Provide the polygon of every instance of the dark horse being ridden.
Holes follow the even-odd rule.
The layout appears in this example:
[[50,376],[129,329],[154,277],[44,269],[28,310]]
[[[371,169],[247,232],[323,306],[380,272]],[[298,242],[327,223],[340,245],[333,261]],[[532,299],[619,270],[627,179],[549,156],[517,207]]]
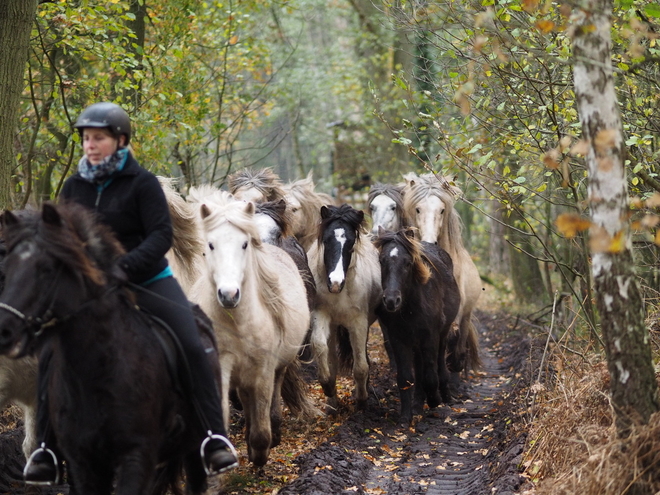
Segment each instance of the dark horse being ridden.
[[385,328],[391,341],[397,368],[397,381],[401,403],[401,423],[412,422],[413,408],[421,412],[425,399],[430,408],[438,406],[441,398],[445,403],[451,400],[448,384],[449,377],[445,358],[448,334],[460,306],[460,293],[454,277],[451,259],[445,251],[437,246],[415,240],[413,230],[409,229],[392,232],[379,228],[379,234],[374,242],[380,253],[381,277],[383,291],[382,302],[376,311],[380,325]]
[[[180,493],[178,486],[183,469],[187,474],[187,493],[200,494],[206,489],[206,478],[199,451],[205,432],[198,426],[193,404],[181,392],[166,353],[154,331],[154,321],[136,308],[132,293],[110,276],[110,268],[123,250],[108,228],[94,221],[93,215],[80,206],[44,204],[42,211],[18,216],[5,211],[3,233],[8,246],[5,289],[0,297],[0,353],[16,358],[26,354],[33,345],[48,345],[52,350],[48,382],[49,412],[52,430],[56,443],[67,463],[71,492],[87,495],[111,494],[116,475],[115,493],[119,495],[164,494],[168,488]],[[218,369],[214,342],[207,339],[208,355],[214,369]]]

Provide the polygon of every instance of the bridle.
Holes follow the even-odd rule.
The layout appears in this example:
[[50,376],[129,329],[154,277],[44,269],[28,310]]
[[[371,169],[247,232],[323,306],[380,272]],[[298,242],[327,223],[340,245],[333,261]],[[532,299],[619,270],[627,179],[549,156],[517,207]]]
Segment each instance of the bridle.
[[117,289],[118,285],[112,285],[101,295],[88,300],[83,303],[70,313],[62,317],[58,317],[54,315],[54,311],[56,300],[55,295],[58,284],[60,274],[62,269],[62,265],[60,265],[46,294],[52,297],[49,305],[41,316],[34,316],[25,314],[16,308],[6,303],[0,302],[0,308],[11,313],[24,322],[28,332],[32,338],[36,338],[42,335],[45,330],[70,319],[98,300],[104,297],[113,291]]

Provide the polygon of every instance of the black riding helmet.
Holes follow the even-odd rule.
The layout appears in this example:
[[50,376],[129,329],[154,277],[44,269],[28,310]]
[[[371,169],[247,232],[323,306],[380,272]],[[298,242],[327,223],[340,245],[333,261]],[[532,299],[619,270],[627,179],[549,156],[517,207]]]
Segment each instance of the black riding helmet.
[[118,105],[108,102],[102,102],[93,104],[84,109],[73,126],[82,134],[82,129],[87,128],[108,128],[113,135],[117,138],[122,135],[126,136],[125,146],[129,143],[131,136],[131,126],[129,116],[125,110]]

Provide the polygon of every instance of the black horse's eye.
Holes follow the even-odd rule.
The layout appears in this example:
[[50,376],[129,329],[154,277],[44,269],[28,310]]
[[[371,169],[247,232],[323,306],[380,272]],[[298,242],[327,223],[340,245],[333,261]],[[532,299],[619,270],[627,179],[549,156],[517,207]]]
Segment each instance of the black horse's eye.
[[213,243],[209,243],[209,248],[210,250],[214,250],[214,248]]
[[444,214],[445,210],[444,208],[443,208],[440,213],[441,215]]
[[390,210],[394,211],[395,209],[396,211],[396,205],[391,205],[390,208]]
[[418,208],[420,207],[416,208],[416,213],[418,213],[419,215],[420,211],[420,208]]
[[248,243],[246,240],[243,244],[242,248],[244,251],[247,247],[248,245]]

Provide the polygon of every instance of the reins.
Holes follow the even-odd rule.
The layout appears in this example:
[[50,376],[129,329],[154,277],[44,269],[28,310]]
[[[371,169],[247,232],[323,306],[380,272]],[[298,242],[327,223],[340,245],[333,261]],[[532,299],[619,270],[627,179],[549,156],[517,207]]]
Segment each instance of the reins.
[[30,316],[26,315],[19,310],[8,304],[0,302],[0,309],[3,309],[13,314],[26,323],[28,330],[37,329],[33,331],[33,337],[39,337],[46,329],[67,321],[85,309],[93,303],[106,296],[118,288],[117,284],[106,290],[101,296],[90,299],[82,304],[71,313],[61,318],[58,318],[52,315],[55,299],[53,298],[49,306],[41,317]]

